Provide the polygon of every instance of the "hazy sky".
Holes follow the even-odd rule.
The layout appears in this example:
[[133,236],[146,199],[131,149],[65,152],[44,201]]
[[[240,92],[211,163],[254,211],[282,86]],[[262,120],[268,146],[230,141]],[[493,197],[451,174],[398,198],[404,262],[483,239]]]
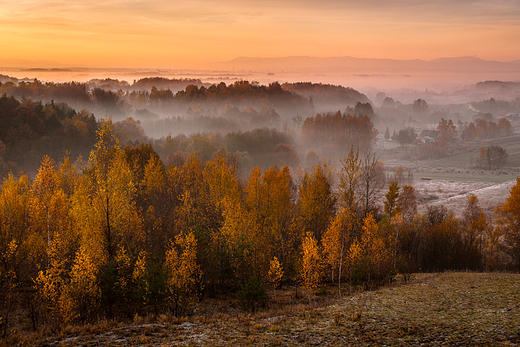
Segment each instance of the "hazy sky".
[[340,56],[405,59],[433,59],[441,57],[474,56],[489,60],[511,61],[520,59],[520,1],[443,0],[432,1],[410,0],[193,0],[0,0],[0,59],[48,60],[66,64],[87,66],[156,67],[188,67],[193,64],[230,60],[240,56],[275,57],[300,55],[321,57]]

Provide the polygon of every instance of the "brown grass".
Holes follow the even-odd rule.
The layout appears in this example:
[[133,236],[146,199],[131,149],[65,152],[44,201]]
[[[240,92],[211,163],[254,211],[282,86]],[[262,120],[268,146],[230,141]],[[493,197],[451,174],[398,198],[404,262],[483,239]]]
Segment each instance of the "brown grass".
[[413,276],[409,284],[392,286],[368,292],[360,292],[339,298],[316,298],[312,305],[287,300],[294,294],[294,289],[277,292],[276,299],[266,310],[254,314],[244,313],[235,306],[227,307],[217,306],[221,312],[206,308],[206,314],[177,320],[164,315],[157,318],[155,323],[144,324],[139,317],[134,324],[123,326],[108,321],[96,326],[67,329],[66,333],[44,338],[40,335],[18,337],[14,344],[27,345],[79,346],[84,345],[193,346],[288,346],[311,345],[336,346],[353,345],[430,346],[447,345],[520,345],[520,274],[479,273],[444,273],[439,274],[418,274]]

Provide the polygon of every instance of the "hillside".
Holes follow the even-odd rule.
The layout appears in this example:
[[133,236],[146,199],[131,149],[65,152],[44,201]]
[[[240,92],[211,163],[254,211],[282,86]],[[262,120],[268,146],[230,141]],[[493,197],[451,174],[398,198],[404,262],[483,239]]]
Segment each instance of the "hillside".
[[[110,328],[88,326],[77,330],[71,329],[70,334],[38,341],[42,344],[68,346],[103,344],[121,345],[182,346],[249,345],[253,346],[276,345],[284,346],[301,345],[341,346],[350,345],[418,345],[427,346],[450,345],[520,345],[520,294],[518,290],[519,274],[479,273],[415,274],[409,284],[388,287],[329,300],[327,306],[315,307],[304,305],[285,306],[271,303],[272,308],[254,315],[247,314],[219,307],[220,313],[183,319],[169,319],[164,316],[155,322],[143,322],[136,316],[134,325],[119,326]],[[277,302],[284,301],[283,296],[277,296]]]

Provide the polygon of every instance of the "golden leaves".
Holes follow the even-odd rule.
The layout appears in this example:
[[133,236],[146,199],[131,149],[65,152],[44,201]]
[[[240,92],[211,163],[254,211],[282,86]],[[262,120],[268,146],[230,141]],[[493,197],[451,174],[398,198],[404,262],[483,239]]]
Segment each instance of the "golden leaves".
[[168,275],[169,294],[177,314],[186,309],[189,304],[195,299],[197,280],[200,275],[200,268],[197,262],[197,241],[193,232],[187,234],[180,234],[171,242],[166,254],[165,265]]
[[317,288],[320,283],[321,275],[321,268],[322,268],[320,252],[317,240],[309,233],[303,238],[302,249],[302,257],[300,274],[301,282],[304,288],[306,288],[309,294],[313,292],[315,288]]
[[272,289],[276,289],[279,285],[284,273],[282,267],[279,262],[277,257],[273,257],[273,258],[270,262],[269,270],[268,275],[268,281]]

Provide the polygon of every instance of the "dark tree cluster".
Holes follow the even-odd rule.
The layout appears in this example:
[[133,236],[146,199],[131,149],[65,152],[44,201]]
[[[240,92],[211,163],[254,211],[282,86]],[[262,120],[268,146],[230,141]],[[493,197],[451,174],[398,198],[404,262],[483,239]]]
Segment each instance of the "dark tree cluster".
[[52,101],[50,100],[72,102],[76,104],[80,104],[84,107],[91,105],[92,101],[87,84],[75,82],[56,83],[52,82],[43,83],[36,79],[32,82],[22,81],[17,84],[9,82],[0,86],[0,94],[6,93],[6,94],[19,99],[24,98],[29,98],[35,100],[39,100]]
[[478,167],[490,170],[493,169],[498,169],[502,167],[506,164],[508,155],[505,149],[499,146],[493,145],[495,146],[485,147],[481,148],[478,158],[476,159],[476,163],[477,167]]
[[418,114],[424,114],[428,109],[428,105],[426,101],[422,99],[418,99],[414,101],[412,107],[413,111]]
[[[417,138],[417,134],[415,132],[413,128],[409,127],[408,128],[402,129],[397,133],[394,132],[393,136],[392,134],[392,140],[396,141],[400,144],[403,145],[408,144],[412,144],[415,140]],[[386,137],[386,132],[385,135]]]
[[246,173],[254,166],[259,166],[263,168],[268,168],[275,164],[286,165],[296,168],[300,161],[297,153],[294,148],[295,144],[293,138],[287,134],[271,128],[260,128],[245,132],[239,131],[230,132],[225,135],[218,133],[197,133],[188,136],[184,135],[170,136],[153,141],[154,148],[167,164],[182,165],[191,154],[196,154],[203,163],[223,153],[227,153],[235,158]]
[[357,148],[363,151],[368,149],[375,143],[377,132],[368,116],[364,115],[356,116],[358,115],[343,114],[339,111],[335,113],[317,114],[316,116],[307,118],[302,125],[301,132],[303,141],[308,145],[320,148],[328,148],[337,150],[348,151],[352,148]]
[[42,157],[47,154],[59,158],[65,156],[65,149],[69,150],[71,156],[76,157],[80,155],[86,157],[95,140],[95,134],[97,123],[93,115],[85,111],[77,112],[64,103],[50,103],[34,102],[28,98],[21,102],[4,94],[0,99],[0,141],[4,149],[1,155],[3,162],[2,166],[4,170],[1,174],[6,175],[6,166],[13,172],[23,169],[37,168]]
[[327,84],[306,82],[300,82],[296,83],[283,83],[282,86],[283,89],[303,96],[307,98],[311,98],[315,105],[322,104],[325,106],[333,104],[334,105],[342,104],[352,106],[354,106],[358,103],[368,103],[369,99],[363,94],[352,88]]
[[204,85],[200,79],[183,78],[179,79],[171,79],[159,77],[149,77],[147,78],[143,78],[136,81],[132,84],[131,89],[136,90],[146,90],[150,89],[154,87],[160,90],[166,90],[177,91],[185,89],[189,85],[202,86]]
[[272,83],[267,86],[245,81],[238,81],[229,85],[222,82],[218,84],[214,84],[207,88],[203,86],[190,85],[184,90],[177,92],[175,96],[176,101],[183,103],[208,102],[222,102],[238,104],[254,102],[263,104],[267,107],[271,107],[292,109],[293,112],[304,111],[308,112],[313,109],[312,105],[308,100],[301,96],[283,89],[280,84],[276,82]]
[[478,110],[482,113],[486,113],[495,114],[500,111],[503,112],[512,112],[515,110],[510,103],[506,101],[502,100],[495,100],[493,97],[488,100],[481,101],[479,102],[475,102],[471,103],[472,107]]
[[375,117],[375,113],[373,109],[371,104],[368,102],[364,103],[360,102],[357,102],[354,107],[353,109],[349,107],[347,108],[346,113],[348,113],[359,116],[359,117],[364,116],[366,116],[372,119]]
[[158,118],[158,116],[142,110],[136,113],[136,117],[143,119],[143,123],[146,123],[147,131],[159,137],[164,136],[173,130],[177,133],[191,134],[199,132],[219,132],[224,134],[229,132],[244,131],[248,131],[260,128],[274,128],[278,129],[282,128],[283,121],[281,116],[272,108],[262,108],[260,112],[251,107],[239,108],[239,107],[227,105],[219,113],[216,109],[188,108],[185,116],[175,116]]
[[463,131],[461,135],[461,138],[466,141],[489,139],[507,136],[513,134],[513,130],[510,122],[506,118],[502,118],[496,123],[491,120],[487,120],[483,118],[480,118],[475,121],[468,124]]
[[86,108],[90,110],[95,110],[113,115],[121,115],[125,106],[118,93],[110,90],[97,87],[90,89],[87,83],[71,82],[61,83],[48,82],[44,83],[36,79],[32,82],[28,82],[22,81],[17,84],[11,83],[7,83],[0,86],[0,94],[5,94],[20,99],[28,98],[34,100],[42,100],[42,102],[65,102],[81,109]]

